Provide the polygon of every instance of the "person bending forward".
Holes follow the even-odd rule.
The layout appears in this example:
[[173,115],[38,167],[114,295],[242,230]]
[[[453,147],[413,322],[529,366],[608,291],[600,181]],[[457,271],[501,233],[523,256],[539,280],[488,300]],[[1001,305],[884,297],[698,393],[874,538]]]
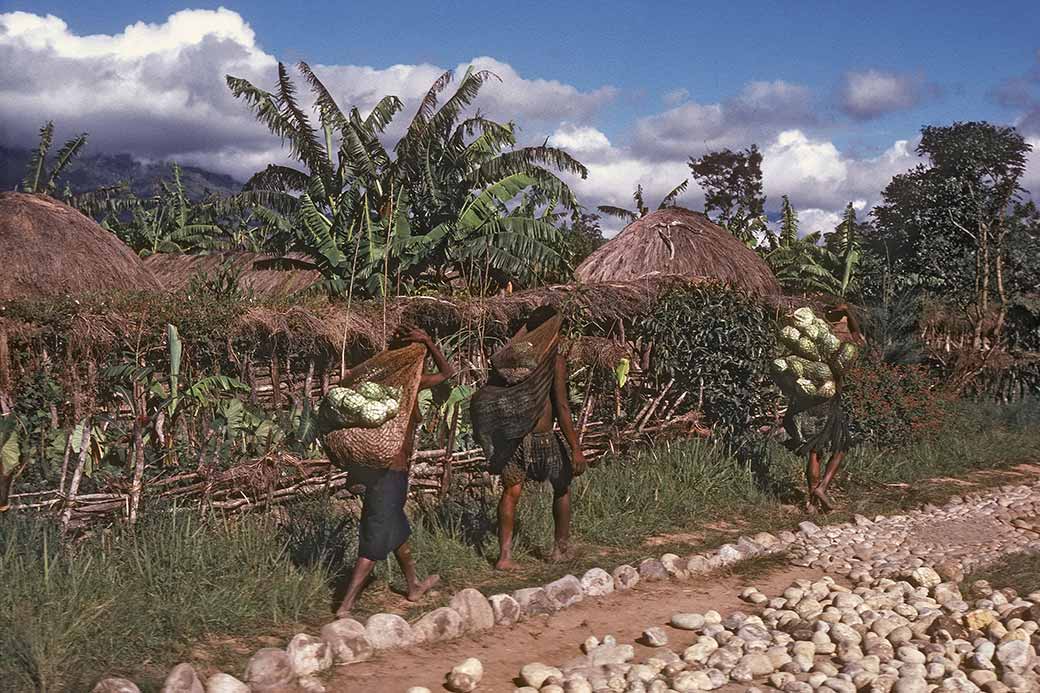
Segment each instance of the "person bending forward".
[[[828,512],[834,508],[828,493],[829,487],[854,440],[851,430],[853,426],[848,397],[843,388],[843,378],[835,374],[837,394],[823,403],[807,405],[797,400],[791,402],[784,417],[783,425],[789,437],[789,447],[799,455],[807,455],[806,481],[807,493],[805,508],[807,512],[814,512],[819,509]],[[834,332],[842,337],[843,341],[850,341],[862,347],[866,343],[858,322],[846,304],[842,303],[828,309],[826,317]],[[829,452],[830,456],[821,476],[821,461]]]
[[[337,611],[337,616],[342,618],[350,613],[376,562],[384,560],[393,552],[405,577],[407,585],[407,599],[416,601],[439,581],[439,576],[432,575],[420,581],[417,576],[415,564],[408,542],[411,530],[405,511],[409,475],[416,428],[421,419],[416,395],[411,411],[399,413],[409,417],[402,447],[385,469],[357,464],[337,454],[335,443],[326,439],[326,450],[334,464],[348,470],[352,483],[365,486],[359,530],[358,557],[342,602]],[[417,328],[398,335],[390,347],[401,347],[414,343],[423,345],[436,364],[438,373],[423,374],[419,382],[419,391],[437,386],[453,376],[454,370],[429,335]],[[340,382],[340,386],[349,386],[358,375],[350,370]]]
[[[506,570],[516,567],[512,555],[515,514],[525,481],[549,481],[553,490],[554,544],[550,560],[560,560],[568,555],[571,514],[571,480],[585,472],[586,463],[578,441],[568,400],[568,378],[565,360],[559,349],[560,316],[552,308],[544,307],[535,312],[524,326],[492,360],[493,369],[488,383],[475,394],[471,410],[475,435],[484,448],[492,471],[501,475],[503,490],[498,506],[498,533],[501,551],[495,568]],[[554,430],[557,423],[562,437]]]

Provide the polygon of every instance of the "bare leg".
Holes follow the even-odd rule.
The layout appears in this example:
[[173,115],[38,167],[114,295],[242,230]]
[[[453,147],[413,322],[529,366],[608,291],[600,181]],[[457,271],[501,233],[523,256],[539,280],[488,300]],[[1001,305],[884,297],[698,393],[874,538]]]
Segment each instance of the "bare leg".
[[365,584],[366,580],[371,573],[375,565],[373,561],[359,556],[351,576],[347,591],[341,604],[336,613],[337,617],[342,618],[348,616]]
[[570,491],[569,486],[563,493],[558,495],[554,494],[553,508],[554,526],[554,547],[550,556],[550,561],[560,561],[569,557],[569,540],[571,516]]
[[813,512],[815,509],[815,491],[820,482],[820,464],[818,452],[810,449],[806,473],[807,489],[805,508],[807,512]]
[[438,575],[431,575],[421,582],[417,578],[414,560],[409,546],[406,541],[395,552],[395,556],[406,579],[407,591],[406,597],[410,601],[417,601],[430,589],[438,583],[440,579]]
[[845,456],[845,451],[839,451],[832,455],[826,467],[822,481],[816,487],[812,492],[813,496],[818,500],[826,511],[833,510],[833,505],[826,493],[830,483],[837,472]]
[[509,570],[519,567],[512,559],[512,543],[516,509],[522,490],[522,483],[504,488],[498,507],[498,535],[500,546],[500,555],[495,567],[500,570]]

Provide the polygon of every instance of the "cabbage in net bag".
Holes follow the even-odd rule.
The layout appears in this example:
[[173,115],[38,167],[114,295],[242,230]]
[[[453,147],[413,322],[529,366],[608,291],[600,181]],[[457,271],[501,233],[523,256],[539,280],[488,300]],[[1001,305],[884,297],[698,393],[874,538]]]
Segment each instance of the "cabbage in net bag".
[[[404,445],[422,374],[426,355],[426,347],[420,344],[410,344],[402,348],[380,352],[354,369],[355,383],[346,389],[364,401],[343,402],[344,407],[335,407],[330,399],[328,407],[337,409],[340,423],[351,424],[326,432],[323,437],[324,446],[332,463],[339,467],[355,464],[379,468],[389,467]],[[382,409],[375,411],[374,403],[382,403]],[[351,395],[339,393],[341,399],[349,399]],[[351,411],[356,412],[357,420],[351,418]],[[366,412],[365,406],[374,407]]]
[[771,362],[772,376],[787,396],[800,400],[821,402],[834,397],[837,392],[836,379],[840,378],[852,365],[858,355],[858,349],[855,344],[840,339],[833,331],[830,323],[815,316],[811,308],[803,307],[795,311],[787,320],[787,324],[780,329],[777,340],[784,354]]

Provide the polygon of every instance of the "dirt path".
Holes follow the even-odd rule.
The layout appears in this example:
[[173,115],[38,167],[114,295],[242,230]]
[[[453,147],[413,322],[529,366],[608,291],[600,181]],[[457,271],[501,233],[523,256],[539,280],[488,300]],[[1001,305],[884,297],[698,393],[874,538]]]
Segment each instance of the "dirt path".
[[[754,566],[737,564],[728,575],[708,574],[685,581],[640,582],[633,590],[587,600],[551,616],[533,618],[509,628],[496,628],[477,636],[403,650],[383,652],[369,661],[333,670],[325,683],[329,693],[360,691],[376,693],[404,693],[410,686],[423,686],[433,691],[444,691],[444,677],[452,666],[471,656],[482,660],[485,674],[478,690],[484,693],[511,693],[520,683],[514,679],[522,666],[535,661],[558,667],[580,655],[579,646],[589,636],[615,635],[619,643],[633,643],[650,626],[666,624],[673,613],[717,610],[724,616],[735,611],[756,611],[738,598],[743,589],[753,585],[766,594],[778,594],[798,578],[816,579],[827,572],[841,581],[855,561],[881,559],[880,566],[899,571],[923,563],[921,557],[947,558],[965,566],[984,564],[1016,550],[1040,551],[1040,526],[1032,527],[1040,513],[1040,485],[1030,473],[1027,483],[980,492],[970,502],[955,496],[943,508],[927,505],[917,510],[873,520],[859,517],[853,522],[803,532],[792,546],[787,560],[775,559],[770,571],[754,577],[746,573]],[[668,628],[668,649],[679,652],[696,638],[695,634]],[[654,649],[636,644],[636,663],[652,655]],[[731,683],[718,691],[745,691],[748,685]]]
[[[511,693],[519,684],[514,679],[523,665],[537,661],[557,666],[579,655],[578,647],[590,634],[599,637],[613,633],[619,642],[634,643],[644,629],[653,625],[666,625],[672,614],[680,611],[703,612],[714,609],[725,615],[738,609],[750,613],[755,609],[738,598],[742,588],[752,583],[766,593],[782,591],[795,579],[820,577],[822,571],[781,565],[777,570],[756,579],[737,576],[704,578],[685,582],[641,582],[632,590],[586,601],[550,616],[533,618],[509,628],[496,628],[483,634],[437,644],[378,654],[371,660],[337,669],[326,683],[328,693],[404,693],[410,686],[424,686],[433,691],[444,691],[444,677],[451,667],[469,657],[477,657],[483,663],[485,674],[478,690],[482,693]],[[670,646],[691,644],[697,635],[669,628]],[[635,643],[637,662],[651,655],[654,649]],[[743,690],[748,687],[734,684],[718,690],[725,692]]]

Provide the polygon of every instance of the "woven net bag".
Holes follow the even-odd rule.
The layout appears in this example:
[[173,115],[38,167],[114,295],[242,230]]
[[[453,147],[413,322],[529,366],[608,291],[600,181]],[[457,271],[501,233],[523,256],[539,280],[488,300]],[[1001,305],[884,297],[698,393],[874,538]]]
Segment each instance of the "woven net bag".
[[376,428],[345,428],[327,432],[324,437],[324,446],[332,464],[342,468],[354,463],[375,468],[389,468],[404,445],[422,376],[427,349],[422,344],[410,344],[402,348],[380,352],[354,369],[355,381],[370,381],[386,386],[401,387],[398,415]]

